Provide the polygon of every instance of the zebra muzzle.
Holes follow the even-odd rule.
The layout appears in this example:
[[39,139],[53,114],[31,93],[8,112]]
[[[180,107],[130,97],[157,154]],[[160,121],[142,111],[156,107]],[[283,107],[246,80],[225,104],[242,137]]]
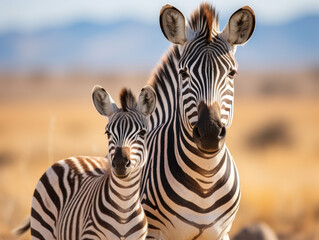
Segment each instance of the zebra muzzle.
[[128,147],[118,147],[115,149],[115,153],[112,162],[112,169],[114,173],[117,177],[124,178],[128,176],[131,171],[131,169],[130,150]]
[[219,151],[222,147],[225,141],[226,133],[226,128],[222,125],[221,120],[220,113],[220,109],[216,103],[208,107],[204,102],[200,102],[198,109],[198,121],[195,125],[193,129],[193,137],[198,149],[205,153],[214,153]]

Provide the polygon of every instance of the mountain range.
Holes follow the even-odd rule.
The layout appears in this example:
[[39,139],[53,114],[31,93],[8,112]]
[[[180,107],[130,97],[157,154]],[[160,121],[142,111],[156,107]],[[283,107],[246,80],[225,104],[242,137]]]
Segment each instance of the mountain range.
[[[154,68],[170,45],[161,32],[159,24],[152,24],[128,19],[110,23],[95,23],[87,21],[80,21],[64,26],[49,27],[44,29],[29,32],[23,31],[9,31],[0,33],[0,71],[74,71],[78,70],[87,71],[150,70]],[[308,67],[319,67],[319,16],[314,15],[304,17],[279,25],[267,25],[259,24],[257,19],[255,32],[251,39],[246,45],[237,47],[236,57],[241,69],[262,69]]]

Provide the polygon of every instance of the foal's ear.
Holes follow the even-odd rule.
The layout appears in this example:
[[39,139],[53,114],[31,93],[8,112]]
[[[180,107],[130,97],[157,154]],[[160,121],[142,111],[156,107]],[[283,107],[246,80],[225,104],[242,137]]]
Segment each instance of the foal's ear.
[[245,43],[249,40],[253,33],[255,26],[255,15],[253,10],[248,6],[244,6],[232,14],[225,28],[222,33],[230,44],[233,45],[240,45]]
[[94,106],[101,115],[109,117],[110,116],[115,112],[118,110],[118,109],[115,103],[111,97],[108,92],[106,92],[101,86],[95,85],[92,91],[92,98]]
[[187,41],[186,30],[186,23],[184,15],[179,11],[179,10],[172,6],[167,4],[168,5],[163,6],[160,13],[160,26],[162,31],[164,35],[169,41],[173,43],[182,45]]
[[155,90],[151,87],[152,86],[146,85],[141,91],[140,95],[139,95],[137,108],[140,112],[146,116],[150,115],[154,110],[156,105],[156,101],[157,101]]

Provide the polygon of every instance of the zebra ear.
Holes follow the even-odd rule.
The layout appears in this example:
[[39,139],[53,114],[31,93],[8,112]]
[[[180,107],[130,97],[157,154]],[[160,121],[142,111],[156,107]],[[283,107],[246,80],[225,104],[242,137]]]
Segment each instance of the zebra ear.
[[116,105],[111,97],[108,92],[106,92],[101,86],[95,85],[92,91],[92,97],[93,103],[96,109],[101,115],[109,117],[110,116],[119,109],[117,107]]
[[[160,26],[162,31],[164,35],[170,42],[183,45],[187,40],[187,38],[186,34],[190,31],[188,29],[186,33],[186,23],[184,15],[177,9],[171,5],[167,4],[168,5],[163,6],[160,13]],[[188,25],[187,28],[189,28]]]
[[245,43],[249,40],[253,33],[255,26],[255,15],[253,10],[248,6],[245,6],[233,13],[228,22],[225,28],[222,33],[230,44],[233,45],[240,45]]
[[140,112],[146,116],[150,115],[154,110],[156,105],[156,101],[157,101],[155,90],[151,87],[152,86],[146,85],[141,91],[140,95],[139,95],[137,108]]

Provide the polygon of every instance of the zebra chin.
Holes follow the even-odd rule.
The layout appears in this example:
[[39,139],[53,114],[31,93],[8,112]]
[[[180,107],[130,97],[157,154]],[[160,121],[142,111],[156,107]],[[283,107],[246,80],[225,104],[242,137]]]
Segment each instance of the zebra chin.
[[120,169],[112,168],[112,171],[113,173],[117,178],[124,179],[128,178],[131,172],[131,168],[129,169]]
[[225,141],[219,141],[216,145],[216,142],[214,141],[209,141],[197,140],[195,137],[195,142],[199,151],[205,154],[211,155],[215,155],[216,154],[223,148]]

